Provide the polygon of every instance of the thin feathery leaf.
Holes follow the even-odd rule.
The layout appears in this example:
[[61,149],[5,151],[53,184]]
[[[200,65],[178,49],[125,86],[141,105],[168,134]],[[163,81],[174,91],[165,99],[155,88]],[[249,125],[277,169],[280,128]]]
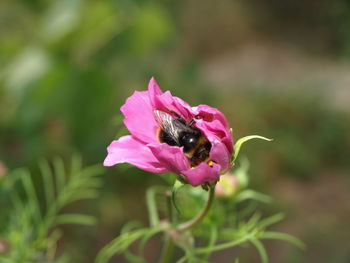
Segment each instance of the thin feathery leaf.
[[14,207],[14,211],[19,212],[19,211],[23,211],[25,206],[24,202],[22,200],[19,196],[19,194],[15,191],[11,194],[10,198],[12,203]]
[[248,199],[259,201],[264,203],[268,203],[272,201],[272,198],[269,196],[258,192],[250,189],[240,192],[236,197],[236,200],[239,201],[250,200]]
[[[82,176],[83,177],[93,177],[99,175],[103,173],[104,169],[102,166],[102,165],[97,164],[99,165],[96,165],[90,166],[81,170],[76,172],[76,174],[78,174]],[[78,167],[79,164],[74,165]],[[76,162],[78,162],[77,160]],[[74,169],[76,169],[75,167]]]
[[258,239],[255,238],[251,238],[249,239],[251,243],[255,246],[259,253],[261,260],[262,263],[268,263],[268,256],[266,250],[264,246]]
[[148,228],[142,228],[144,229],[140,229],[130,232],[128,232],[117,237],[102,249],[101,249],[96,258],[95,263],[107,263],[114,255],[119,254],[123,252],[133,243],[137,240],[139,239],[146,234],[149,230]]
[[247,222],[242,225],[243,230],[249,232],[254,230],[257,225],[257,224],[261,218],[261,214],[257,212],[251,216],[251,217]]
[[252,237],[256,234],[254,233],[247,233],[247,234],[235,240],[210,247],[200,248],[196,248],[195,251],[196,254],[204,254],[208,253],[222,250],[236,246],[242,244],[246,242]]
[[57,191],[57,195],[58,194],[61,192],[65,185],[66,178],[66,174],[63,161],[62,158],[56,157],[53,162],[54,171],[55,175],[55,179]]
[[[135,263],[146,263],[146,262],[143,258],[138,255],[131,253],[129,249],[126,249],[123,254],[126,259],[130,262]],[[121,235],[141,227],[141,226],[140,222],[136,221],[130,221],[122,227],[121,231]]]
[[32,213],[33,219],[36,219],[38,223],[41,222],[41,216],[40,205],[31,176],[31,174],[26,170],[22,170],[22,176],[21,176],[23,187],[24,189],[31,207],[32,207]]
[[128,262],[135,263],[147,263],[147,261],[143,258],[130,252],[130,250],[128,249],[126,249],[123,254],[125,258]]
[[46,160],[42,160],[39,162],[39,166],[41,173],[43,181],[43,188],[45,195],[46,205],[47,209],[49,208],[54,201],[55,196],[55,192],[53,180],[53,176],[52,171],[47,161]]
[[[42,205],[37,194],[38,190],[35,186],[32,175],[26,170],[22,169],[17,170],[9,179],[12,191],[8,192],[13,207],[9,213],[9,225],[7,228],[7,235],[11,248],[11,253],[7,253],[5,258],[10,259],[10,262],[33,262],[40,258],[40,261],[51,262],[55,259],[57,241],[60,239],[61,235],[52,228],[59,224],[65,224],[69,223],[89,225],[95,223],[95,218],[88,215],[80,214],[65,214],[59,215],[60,210],[66,206],[77,200],[95,197],[101,182],[96,176],[100,173],[102,167],[95,166],[82,170],[81,157],[76,157],[72,162],[72,169],[73,173],[67,176],[64,164],[62,158],[56,158],[53,163],[53,169],[51,169],[49,164],[44,160],[39,163],[41,178],[42,176],[44,199]],[[61,257],[57,262],[71,262],[66,260],[65,257]],[[42,212],[40,207],[45,207]]]
[[173,186],[172,193],[171,197],[172,203],[176,211],[180,216],[181,214],[181,212],[177,205],[176,198],[176,197],[178,190],[184,186],[184,184],[177,180],[176,180]]
[[81,173],[83,165],[82,164],[82,159],[80,155],[78,154],[74,154],[72,158],[70,170],[70,174],[73,175],[79,176]]
[[[215,225],[211,225],[210,232],[209,240],[207,248],[212,248],[215,244],[218,238],[218,230],[216,226]],[[203,259],[207,260],[209,257],[211,253],[206,253],[203,255]]]
[[156,199],[156,195],[158,191],[159,193],[159,187],[150,187],[146,192],[146,201],[148,212],[150,225],[152,226],[156,226],[159,225],[159,217],[157,209]]
[[149,229],[149,230],[142,238],[139,246],[139,250],[138,251],[140,256],[142,256],[143,255],[145,246],[149,239],[156,235],[157,234],[165,230],[170,228],[170,225],[165,225],[161,226],[155,227]]
[[258,223],[257,225],[259,229],[263,229],[282,220],[283,220],[284,216],[284,214],[283,213],[279,213],[274,215],[273,215],[269,217],[265,218]]
[[295,237],[288,234],[284,233],[270,231],[268,232],[264,232],[257,237],[260,239],[273,239],[280,240],[292,243],[293,244],[301,249],[305,249],[306,247],[305,243],[304,243],[299,239]]
[[138,221],[131,221],[127,223],[122,227],[121,232],[121,234],[123,234],[142,227],[141,223]]

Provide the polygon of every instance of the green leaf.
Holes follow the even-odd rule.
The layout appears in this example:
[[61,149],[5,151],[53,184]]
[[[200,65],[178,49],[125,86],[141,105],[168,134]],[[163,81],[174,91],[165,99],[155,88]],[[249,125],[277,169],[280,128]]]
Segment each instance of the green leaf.
[[[146,263],[145,259],[144,259],[138,255],[133,254],[129,249],[125,249],[123,253],[124,257],[130,262],[135,263]],[[123,226],[121,230],[121,235],[141,227],[141,226],[140,222],[136,221],[130,221]]]
[[291,243],[302,249],[305,249],[306,245],[299,239],[295,237],[285,233],[276,232],[268,231],[270,232],[265,232],[259,235],[259,238],[262,239],[274,239],[286,241]]
[[237,219],[240,220],[242,220],[250,215],[255,212],[258,206],[258,203],[254,201],[250,201],[252,202],[248,202],[248,204],[241,209],[237,215]]
[[[101,164],[97,164],[97,165],[90,166],[83,169],[81,167],[81,170],[77,172],[77,174],[87,178],[89,177],[93,177],[95,176],[103,173],[105,169],[104,168]],[[74,174],[73,171],[72,174]],[[86,180],[90,180],[90,178],[89,179]]]
[[177,261],[175,262],[178,263],[210,263],[210,262],[204,259],[202,259],[196,256],[192,248],[190,247],[183,247],[181,248],[185,251],[185,255]]
[[33,218],[35,218],[39,224],[40,221],[41,223],[41,216],[40,205],[31,176],[31,174],[26,170],[22,170],[22,175],[21,177],[24,189],[26,193],[28,200],[29,206],[32,207],[32,212]]
[[65,174],[64,164],[62,158],[58,157],[56,157],[53,162],[53,164],[55,175],[56,182],[57,192],[62,191],[60,190],[64,187],[66,178],[65,177],[66,172]]
[[123,254],[127,261],[133,263],[147,263],[147,261],[143,258],[130,252],[129,249],[126,249]]
[[139,255],[143,257],[144,251],[145,246],[149,239],[153,237],[155,235],[165,230],[166,229],[170,228],[170,225],[164,225],[160,226],[154,227],[150,229],[149,229],[148,233],[146,233],[143,237],[140,242],[139,249]]
[[184,186],[184,184],[177,180],[176,180],[173,186],[171,198],[172,202],[174,206],[174,207],[179,215],[181,214],[181,213],[177,205],[176,200],[176,196],[177,192],[180,188]]
[[217,245],[211,247],[199,248],[195,249],[195,253],[198,254],[206,254],[212,252],[218,251],[236,246],[246,242],[256,233],[246,233],[245,235],[239,238],[232,241],[227,242]]
[[155,199],[155,189],[152,187],[146,191],[146,201],[148,210],[149,220],[151,226],[155,226],[159,224],[159,216],[158,214],[157,207]]
[[159,186],[155,186],[148,188],[146,192],[146,202],[148,210],[149,219],[150,223],[151,226],[155,226],[159,225],[159,217],[157,209],[156,198],[156,194],[160,192],[164,192],[167,188]]
[[265,247],[263,245],[258,239],[254,238],[250,238],[250,241],[257,249],[261,258],[261,262],[264,263],[268,263],[268,257]]
[[[71,161],[70,174],[73,175],[77,176],[81,174],[81,172],[83,169],[82,162],[82,157],[78,154],[74,154]],[[98,166],[96,165],[94,166],[88,167],[84,169],[84,172],[85,171],[92,168]],[[96,172],[97,174],[100,172]]]
[[284,214],[283,213],[279,213],[274,215],[273,215],[260,221],[257,225],[260,229],[263,229],[267,227],[280,221],[284,218]]
[[261,217],[261,214],[257,212],[255,212],[248,221],[243,224],[242,224],[241,228],[246,232],[249,232],[254,230],[259,221]]
[[[207,247],[210,249],[211,248],[214,246],[218,238],[218,227],[217,229],[216,225],[211,225],[210,231],[210,235],[208,245]],[[208,259],[211,253],[209,252],[205,254],[204,255],[203,259]]]
[[268,203],[271,202],[272,198],[266,195],[253,190],[248,189],[250,190],[245,190],[239,193],[236,197],[236,199],[238,202],[243,201],[249,199],[259,201],[264,203]]
[[136,220],[132,221],[127,222],[129,223],[124,224],[121,230],[121,234],[123,234],[129,232],[138,228],[141,228],[142,225],[141,224],[139,221],[135,221]]
[[[56,158],[51,169],[50,165],[45,161],[40,161],[40,174],[42,178],[42,189],[40,189],[34,180],[39,177],[35,175],[31,175],[26,169],[19,169],[7,178],[11,183],[11,191],[7,192],[11,201],[11,207],[7,213],[10,220],[6,230],[6,237],[11,245],[11,251],[15,252],[5,255],[11,258],[11,262],[27,262],[31,261],[35,258],[39,258],[43,260],[55,258],[57,243],[61,236],[52,230],[55,225],[71,223],[89,225],[95,223],[95,219],[91,216],[80,214],[65,214],[59,215],[60,210],[65,206],[79,199],[95,196],[100,182],[95,176],[100,172],[94,166],[82,170],[81,163],[81,159],[73,158],[72,163],[73,169],[68,177],[62,159]],[[43,199],[39,193],[43,192]],[[60,262],[64,262],[63,257]]]
[[149,228],[144,228],[140,229],[125,233],[119,236],[114,239],[101,250],[98,254],[96,258],[95,263],[107,263],[114,255],[122,253],[134,242],[142,237],[149,232]]
[[55,193],[53,179],[52,171],[47,161],[46,160],[42,160],[39,162],[39,166],[43,180],[44,192],[45,194],[46,206],[48,210],[50,206],[51,206],[54,201],[54,197]]
[[262,136],[256,135],[249,135],[251,136],[246,136],[239,139],[237,141],[234,146],[234,150],[235,150],[232,160],[231,161],[233,164],[237,158],[241,148],[244,143],[250,140],[255,139],[260,139],[268,141],[272,141],[273,140]]

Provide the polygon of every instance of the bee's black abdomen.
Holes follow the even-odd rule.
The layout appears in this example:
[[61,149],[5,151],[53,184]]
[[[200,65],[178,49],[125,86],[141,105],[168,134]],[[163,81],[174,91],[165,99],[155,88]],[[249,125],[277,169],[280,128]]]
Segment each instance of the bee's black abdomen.
[[199,137],[198,135],[194,133],[190,133],[184,132],[180,137],[179,139],[180,145],[184,147],[184,152],[187,152],[192,150],[196,147]]
[[209,154],[211,149],[211,143],[207,141],[207,142],[199,146],[194,153],[191,159],[191,166],[193,167],[198,165],[202,162],[208,159],[209,158]]
[[179,146],[176,141],[175,141],[171,135],[166,132],[162,130],[161,130],[159,134],[159,138],[160,142],[163,142],[171,146]]

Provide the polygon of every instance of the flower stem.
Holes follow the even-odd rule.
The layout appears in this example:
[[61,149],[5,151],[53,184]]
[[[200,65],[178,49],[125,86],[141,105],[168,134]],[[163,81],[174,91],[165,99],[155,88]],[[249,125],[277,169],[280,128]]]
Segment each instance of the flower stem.
[[175,247],[173,242],[170,236],[166,236],[165,239],[162,256],[160,261],[158,262],[161,263],[169,263],[171,262]]
[[[171,236],[167,235],[166,234],[164,241],[163,249],[161,259],[160,257],[159,263],[170,263],[172,259],[173,254],[175,249],[175,246]],[[166,191],[165,194],[167,202],[167,210],[169,223],[172,223],[174,220],[174,216],[171,198],[171,193],[170,191]]]
[[[200,222],[205,216],[208,212],[211,206],[212,202],[214,198],[215,189],[215,185],[211,185],[209,188],[209,195],[206,204],[196,217],[182,224],[178,225],[175,229],[177,231],[182,232],[187,230],[191,228]],[[173,241],[171,236],[166,236],[164,247],[163,246],[164,251],[160,260],[159,263],[167,263],[171,262],[175,247],[174,241]],[[174,220],[171,201],[169,193],[166,193],[167,198],[168,202],[168,207],[169,221],[173,223]]]
[[197,216],[190,220],[184,223],[179,225],[176,229],[179,231],[185,231],[191,228],[200,222],[205,216],[209,210],[211,206],[212,202],[214,198],[215,189],[215,185],[211,185],[209,188],[209,196],[206,203],[204,207]]

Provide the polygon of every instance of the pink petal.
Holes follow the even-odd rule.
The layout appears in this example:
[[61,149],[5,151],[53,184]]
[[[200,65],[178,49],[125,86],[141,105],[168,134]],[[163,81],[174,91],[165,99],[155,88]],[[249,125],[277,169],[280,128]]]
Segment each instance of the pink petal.
[[155,157],[150,149],[142,142],[136,139],[129,135],[120,138],[116,141],[112,142],[107,149],[108,154],[104,162],[104,166],[112,166],[119,163],[128,163],[133,165],[139,168],[150,172],[159,173],[167,172],[168,171]]
[[159,87],[154,77],[152,77],[149,82],[148,89],[149,94],[152,98],[159,95],[163,94],[162,90]]
[[219,180],[220,167],[221,166],[215,163],[211,166],[204,162],[203,162],[196,167],[182,172],[182,173],[191,185],[196,186],[200,185],[207,182],[212,183],[213,183]]
[[154,109],[169,111],[172,111],[176,113],[184,118],[189,120],[193,118],[193,116],[191,113],[191,107],[185,102],[181,99],[172,95],[169,90],[164,93],[162,93],[155,79],[152,77],[149,83],[148,90],[149,94],[149,98]]
[[147,143],[156,141],[156,137],[158,126],[154,118],[152,105],[151,105],[147,91],[141,92],[136,91],[133,95],[128,98],[125,103],[121,108],[122,113],[125,116],[124,123],[131,134],[135,137]]
[[166,167],[166,169],[173,172],[177,174],[181,174],[181,171],[186,170],[190,168],[190,166],[188,158],[184,155],[183,150],[182,148],[175,146],[171,146],[164,143],[152,143],[154,144],[149,144],[147,145],[162,166]]
[[[232,145],[232,137],[229,131],[225,129],[220,121],[216,120],[210,122],[206,122],[201,119],[196,120],[196,127],[201,130],[212,145],[210,152],[210,158],[221,166],[222,170],[226,170],[230,168],[230,162],[231,152],[234,150],[229,146]],[[230,153],[229,148],[231,151]]]
[[226,146],[230,154],[233,154],[233,143],[232,132],[230,128],[226,118],[223,113],[218,110],[218,109],[205,105],[200,105],[192,108],[196,115],[196,117],[204,121],[204,125],[213,132],[217,134],[220,138],[220,139]]
[[204,120],[208,122],[210,122],[214,120],[219,120],[227,130],[229,127],[228,122],[225,116],[222,112],[215,108],[211,107],[210,106],[201,104],[196,107],[193,107],[193,108],[196,112],[197,116],[198,115]]
[[210,159],[217,163],[221,166],[221,169],[225,171],[229,169],[231,165],[230,162],[230,155],[227,150],[226,146],[222,142],[218,140],[215,140],[211,142],[212,145],[210,153]]
[[233,151],[233,143],[232,134],[231,130],[226,128],[219,120],[214,120],[210,122],[205,121],[202,119],[196,119],[196,127],[200,129],[205,135],[208,139],[210,141],[214,141],[214,139],[218,139],[219,140],[225,145],[228,152],[232,155]]

